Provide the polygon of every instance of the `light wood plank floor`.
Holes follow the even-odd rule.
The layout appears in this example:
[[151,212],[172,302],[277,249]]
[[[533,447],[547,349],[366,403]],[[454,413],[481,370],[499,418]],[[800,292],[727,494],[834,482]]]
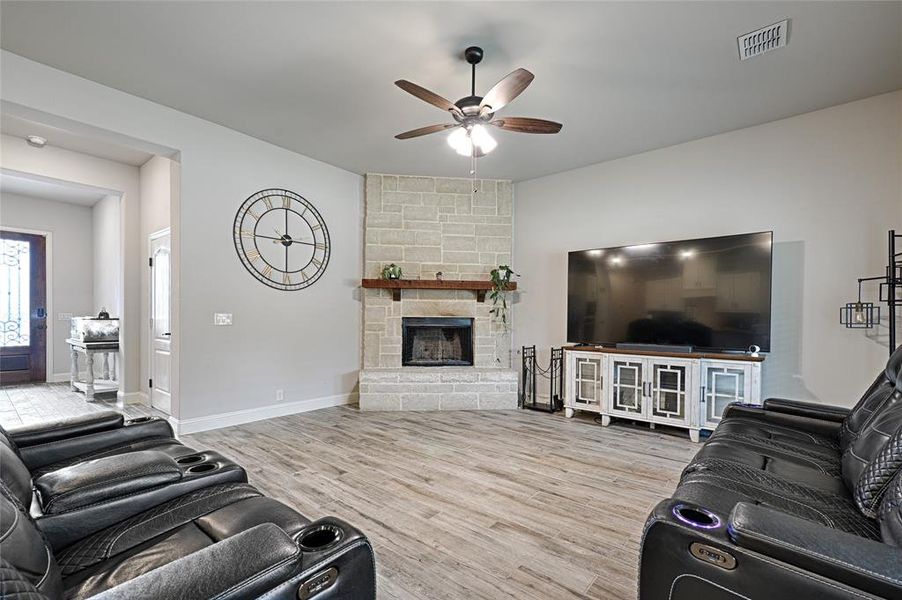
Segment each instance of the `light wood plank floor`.
[[108,410],[118,410],[130,418],[145,416],[166,416],[160,412],[145,405],[127,405],[123,407],[117,407],[115,394],[107,394],[92,402],[86,402],[84,394],[72,392],[68,383],[55,383],[49,384],[41,383],[0,387],[0,425],[9,428],[79,415],[84,413]]
[[685,438],[623,426],[601,427],[587,417],[572,420],[528,411],[412,413],[362,413],[353,408],[333,408],[187,436],[188,443],[220,450],[247,468],[252,483],[313,519],[331,514],[355,524],[371,538],[376,552],[380,599],[419,599],[514,598],[518,599],[635,598],[639,540],[644,522],[652,507],[674,489],[680,472],[699,447]]
[[246,467],[252,483],[313,519],[333,514],[359,527],[370,537],[376,551],[379,598],[393,600],[500,598],[524,600],[573,599],[635,599],[639,541],[644,521],[651,508],[674,489],[679,473],[698,448],[684,435],[618,425],[603,428],[587,416],[571,419],[526,411],[413,413],[362,413],[351,407],[338,407],[186,436],[188,445],[218,450]]

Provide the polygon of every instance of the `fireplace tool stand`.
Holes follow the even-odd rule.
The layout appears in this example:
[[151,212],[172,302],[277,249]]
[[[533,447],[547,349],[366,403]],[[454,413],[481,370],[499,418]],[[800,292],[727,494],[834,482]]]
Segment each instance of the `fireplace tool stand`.
[[[522,351],[521,384],[519,402],[521,408],[535,410],[552,413],[563,408],[562,392],[563,372],[563,348],[552,348],[549,367],[545,369],[538,367],[536,359],[536,346],[523,346]],[[542,398],[538,397],[537,380],[538,376],[548,380],[548,398]]]

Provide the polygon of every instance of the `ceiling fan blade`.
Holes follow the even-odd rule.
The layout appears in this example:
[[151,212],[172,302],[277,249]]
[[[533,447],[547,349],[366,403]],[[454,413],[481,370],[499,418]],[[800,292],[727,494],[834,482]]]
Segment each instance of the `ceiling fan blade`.
[[416,97],[444,110],[452,112],[463,117],[461,109],[445,98],[438,95],[418,85],[406,80],[399,80],[395,82],[398,87]]
[[504,130],[524,133],[539,134],[557,134],[562,128],[562,124],[542,119],[519,117],[505,117],[491,121],[491,124]]
[[509,103],[524,91],[534,78],[534,75],[526,69],[519,68],[508,75],[493,86],[480,103],[480,110],[487,106],[491,108],[491,112],[496,112]]
[[395,136],[398,139],[408,139],[438,132],[459,126],[456,124],[439,124],[437,125],[432,125],[404,132]]

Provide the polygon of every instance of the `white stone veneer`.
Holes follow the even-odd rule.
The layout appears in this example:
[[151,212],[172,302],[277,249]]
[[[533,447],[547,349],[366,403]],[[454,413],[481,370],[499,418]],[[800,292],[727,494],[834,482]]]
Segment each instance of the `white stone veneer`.
[[[364,289],[363,370],[360,375],[360,407],[364,410],[437,410],[517,407],[517,374],[511,368],[510,335],[501,324],[492,321],[491,302],[477,303],[474,292],[447,290],[403,290],[401,302],[393,302],[390,291]],[[436,272],[441,271],[445,280],[464,279],[489,280],[489,271],[501,264],[510,264],[512,236],[512,187],[510,181],[476,180],[476,193],[471,179],[366,174],[364,278],[378,278],[383,267],[391,262],[401,266],[405,279],[435,279]],[[450,367],[430,368],[401,366],[401,318],[407,316],[429,317],[458,316],[474,318],[474,367]]]

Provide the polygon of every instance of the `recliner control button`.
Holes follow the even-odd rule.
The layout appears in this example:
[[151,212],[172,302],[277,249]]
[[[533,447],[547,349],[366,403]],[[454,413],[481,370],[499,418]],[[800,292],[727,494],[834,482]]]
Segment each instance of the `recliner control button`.
[[693,542],[690,546],[690,551],[693,556],[705,562],[715,565],[724,569],[731,570],[736,567],[736,560],[732,555],[725,551],[709,545],[697,542]]
[[336,567],[330,567],[329,569],[319,572],[301,584],[297,594],[298,600],[307,600],[313,597],[322,591],[332,586],[337,579],[338,571]]

